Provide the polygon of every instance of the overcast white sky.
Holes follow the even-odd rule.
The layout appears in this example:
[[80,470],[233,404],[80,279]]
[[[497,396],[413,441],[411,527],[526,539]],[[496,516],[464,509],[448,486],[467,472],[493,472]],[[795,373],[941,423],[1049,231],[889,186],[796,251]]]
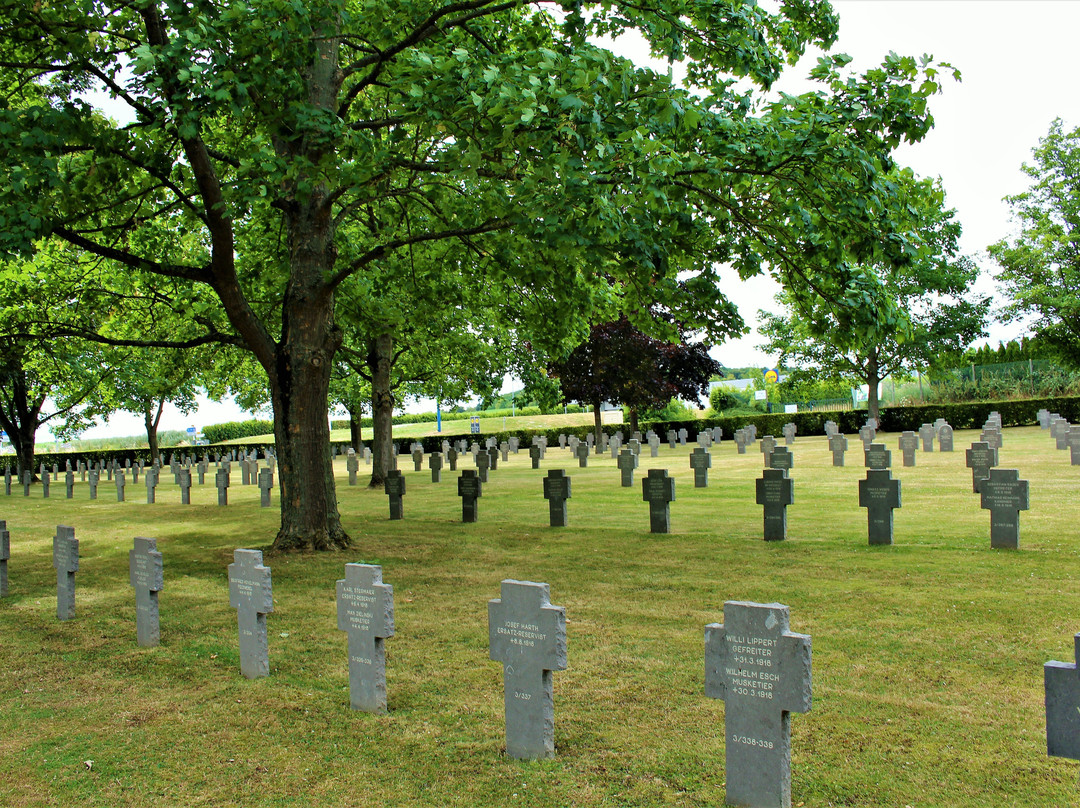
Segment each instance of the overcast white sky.
[[[1080,63],[1076,43],[1080,25],[1080,3],[1069,0],[832,0],[841,22],[840,36],[833,52],[845,52],[855,58],[850,67],[862,71],[879,63],[890,50],[905,55],[932,54],[937,60],[949,62],[961,70],[962,82],[946,82],[943,92],[931,102],[936,126],[922,143],[901,148],[898,159],[923,176],[941,176],[950,205],[958,210],[964,229],[963,248],[989,270],[984,248],[1010,232],[1009,210],[1001,198],[1027,188],[1027,178],[1019,169],[1055,117],[1061,117],[1069,128],[1080,125]],[[727,291],[752,326],[758,308],[771,308],[775,287],[766,279],[733,283]],[[207,402],[193,418],[167,411],[161,428],[177,429],[248,417],[233,405]],[[753,334],[720,347],[716,354],[726,366],[771,365],[774,358],[757,351],[758,338]],[[84,432],[85,437],[140,434],[141,419],[117,413],[107,425]],[[776,88],[795,93],[811,88],[804,78],[819,54],[810,52],[797,66],[789,69]],[[1016,326],[993,325],[990,332],[991,340],[1010,339],[1020,333]],[[620,43],[620,49],[640,62],[632,43]],[[995,288],[989,278],[983,282],[987,291]]]

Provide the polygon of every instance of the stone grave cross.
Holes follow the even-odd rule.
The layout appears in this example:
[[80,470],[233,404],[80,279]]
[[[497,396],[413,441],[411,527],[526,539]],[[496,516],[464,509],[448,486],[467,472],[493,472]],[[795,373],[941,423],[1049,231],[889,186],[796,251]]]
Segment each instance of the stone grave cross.
[[392,586],[383,583],[381,566],[347,562],[345,566],[345,578],[336,582],[337,618],[339,630],[347,632],[349,661],[350,703],[352,709],[381,714],[387,713],[384,639],[394,635],[394,607]]
[[903,466],[908,467],[914,467],[916,464],[916,452],[918,448],[918,435],[912,431],[904,431],[898,439],[898,446],[901,450],[903,454]]
[[[1053,661],[1044,664],[1045,703],[1048,755],[1080,760],[1080,676],[1077,664]],[[1080,664],[1080,632],[1074,636],[1074,659]]]
[[780,541],[786,539],[786,507],[793,503],[793,481],[787,475],[785,470],[768,468],[763,470],[763,477],[756,480],[756,503],[764,507],[764,541]]
[[0,520],[0,597],[4,597],[8,595],[9,588],[8,581],[8,564],[10,557],[10,534],[6,527],[6,520]]
[[650,515],[650,533],[670,533],[670,502],[675,500],[675,479],[671,478],[666,469],[649,469],[647,477],[642,479],[643,500],[649,503]]
[[760,451],[763,455],[763,465],[767,468],[769,467],[770,457],[771,453],[776,449],[776,439],[771,435],[766,435],[761,439],[760,446]]
[[79,567],[79,543],[75,536],[74,527],[58,525],[53,541],[53,563],[57,576],[57,616],[59,620],[72,619],[75,615],[75,575]]
[[271,507],[271,493],[274,485],[273,476],[273,472],[268,468],[263,468],[258,473],[258,487],[260,490],[260,507]]
[[770,453],[768,467],[774,469],[779,469],[783,470],[785,476],[789,476],[790,471],[793,466],[793,455],[790,449],[785,446],[779,446]]
[[625,449],[618,454],[617,465],[621,473],[621,487],[632,487],[633,483],[634,469],[638,467],[638,458],[631,450]]
[[1019,511],[1029,509],[1030,505],[1028,481],[1019,479],[1019,470],[991,468],[987,479],[980,481],[981,507],[991,511],[991,548],[1017,549],[1019,544]]
[[348,483],[351,487],[357,485],[357,475],[359,468],[359,461],[355,451],[350,448],[347,455],[346,464],[348,475]]
[[832,453],[832,465],[835,467],[844,467],[844,456],[848,446],[848,441],[846,436],[837,432],[828,438],[828,443],[829,449]]
[[136,593],[136,613],[137,645],[145,647],[156,647],[160,641],[160,631],[158,601],[158,594],[163,588],[163,558],[156,546],[156,538],[135,537],[134,547],[129,553],[129,580]]
[[922,452],[933,452],[933,444],[936,432],[935,428],[933,424],[926,423],[921,426],[918,433],[922,446]]
[[406,492],[406,481],[401,471],[397,469],[390,469],[384,481],[384,491],[389,499],[390,520],[397,520],[403,519],[403,497]]
[[227,506],[228,502],[228,490],[230,482],[230,473],[226,467],[219,467],[216,472],[215,477],[215,483],[218,490],[218,506]]
[[886,469],[890,467],[891,463],[891,452],[885,448],[885,444],[871,444],[864,449],[864,464],[866,468],[873,469]]
[[177,477],[178,484],[181,492],[181,505],[190,505],[190,494],[192,483],[192,474],[191,467],[183,467],[178,470]]
[[868,544],[873,545],[891,545],[893,541],[893,509],[901,507],[901,483],[899,479],[893,480],[890,469],[869,469],[865,479],[859,481],[859,506],[867,508],[868,522]]
[[490,600],[488,605],[490,658],[503,664],[504,678],[505,732],[507,755],[520,759],[548,758],[554,755],[554,719],[553,672],[567,668],[566,621],[564,608],[550,605],[548,584],[506,579],[501,584],[500,598]]
[[543,497],[549,501],[550,526],[555,527],[567,526],[567,507],[566,500],[571,498],[571,478],[565,475],[565,471],[561,469],[550,470],[543,480]]
[[997,449],[990,447],[986,442],[974,442],[966,452],[966,465],[972,470],[973,492],[977,493],[981,491],[981,483],[989,477],[990,470],[998,464]]
[[269,675],[268,644],[266,614],[273,612],[271,569],[262,565],[262,551],[237,548],[234,552],[234,562],[228,566],[230,606],[238,610],[239,649],[242,674],[249,679]]
[[785,445],[791,445],[794,443],[797,430],[796,423],[790,422],[783,426],[782,430],[785,440]]
[[706,448],[698,447],[691,454],[689,459],[690,465],[694,472],[695,488],[701,488],[708,487],[708,470],[712,464],[712,457],[710,452]]
[[705,695],[725,701],[726,798],[727,804],[759,808],[790,808],[790,712],[809,712],[812,703],[811,688],[812,649],[810,636],[789,632],[789,608],[783,604],[728,601],[724,605],[724,624],[708,624],[705,629]]
[[428,464],[431,475],[431,479],[432,483],[441,483],[441,471],[443,467],[443,454],[439,452],[433,452],[428,455]]
[[478,508],[477,501],[482,495],[482,480],[477,470],[463,470],[458,479],[458,494],[462,500],[462,521],[468,523],[475,523],[478,518]]
[[579,463],[579,468],[586,468],[588,464],[589,452],[589,447],[587,443],[579,443],[576,447],[574,451]]

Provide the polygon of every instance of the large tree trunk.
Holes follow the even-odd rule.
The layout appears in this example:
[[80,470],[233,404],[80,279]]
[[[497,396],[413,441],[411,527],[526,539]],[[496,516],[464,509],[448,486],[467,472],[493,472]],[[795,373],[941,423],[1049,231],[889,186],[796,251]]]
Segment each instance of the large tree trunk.
[[372,474],[369,486],[375,488],[383,485],[390,467],[392,452],[392,426],[394,399],[391,383],[391,372],[393,360],[393,338],[391,334],[382,334],[371,343],[368,362],[371,373],[372,397]]
[[597,453],[600,453],[600,447],[602,443],[601,437],[602,433],[602,422],[601,403],[598,396],[592,403],[594,415],[594,429],[595,445]]
[[630,407],[629,409],[630,419],[629,430],[631,434],[638,432],[638,414],[635,407]]
[[880,381],[878,355],[876,350],[872,350],[868,358],[867,367],[868,399],[868,417],[876,419],[879,419],[879,407],[878,388]]
[[19,469],[31,471],[35,482],[38,478],[34,461],[35,457],[36,433],[41,424],[40,417],[45,400],[31,401],[28,392],[29,386],[21,366],[17,369],[8,369],[2,379],[5,388],[0,396],[0,426],[6,433],[15,451]]
[[[340,523],[331,452],[328,396],[334,358],[343,338],[334,321],[334,288],[327,280],[332,277],[337,257],[333,194],[322,179],[300,173],[281,198],[288,238],[289,281],[284,292],[281,338],[274,349],[274,361],[268,371],[273,406],[281,504],[281,527],[272,547],[273,551],[342,550],[352,543]],[[314,56],[308,80],[309,99],[313,106],[326,110],[334,110],[341,77],[338,67],[337,12],[329,12],[314,43]],[[326,143],[299,139],[277,141],[277,148],[300,167],[309,161],[316,165],[325,153]]]
[[350,443],[354,451],[359,454],[361,450],[362,438],[362,410],[357,410],[347,409],[349,415]]
[[24,472],[28,470],[32,472],[32,481],[38,481],[37,470],[35,466],[35,453],[37,424],[36,422],[27,424],[19,423],[10,425],[5,425],[5,429],[15,450],[18,466]]
[[156,418],[152,412],[152,404],[147,406],[144,410],[144,421],[150,453],[151,465],[160,466],[160,454],[158,438],[158,428],[163,411],[164,399],[158,403]]

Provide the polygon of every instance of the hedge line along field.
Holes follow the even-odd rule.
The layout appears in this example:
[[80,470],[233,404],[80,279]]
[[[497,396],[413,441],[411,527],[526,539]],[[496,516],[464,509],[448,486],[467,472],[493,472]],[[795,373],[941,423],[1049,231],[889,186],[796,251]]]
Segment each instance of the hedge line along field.
[[[0,803],[7,805],[223,805],[598,806],[716,806],[724,802],[724,703],[704,697],[703,629],[722,619],[725,600],[780,602],[791,607],[791,630],[813,637],[813,708],[792,718],[792,804],[808,806],[1038,806],[1074,804],[1078,764],[1046,756],[1042,668],[1049,659],[1073,661],[1073,634],[1080,630],[1080,542],[1076,530],[1080,473],[1038,428],[1006,429],[999,463],[1030,481],[1031,509],[1022,513],[1019,551],[989,549],[989,513],[980,509],[962,451],[978,433],[957,431],[954,454],[918,453],[916,468],[900,468],[895,435],[885,435],[903,491],[892,546],[868,547],[866,511],[857,506],[862,446],[852,437],[845,468],[834,468],[823,437],[796,439],[793,495],[786,542],[765,543],[753,489],[763,463],[756,447],[739,456],[730,440],[714,448],[708,488],[695,490],[686,447],[643,456],[632,488],[623,488],[611,456],[592,456],[586,469],[555,446],[535,472],[524,450],[490,474],[475,524],[462,524],[454,474],[445,469],[439,485],[401,458],[407,484],[403,521],[390,521],[384,493],[348,484],[343,457],[336,464],[340,511],[356,545],[347,553],[264,558],[273,575],[274,612],[269,615],[270,676],[249,682],[240,675],[235,611],[229,608],[226,568],[236,547],[268,548],[279,519],[234,472],[228,507],[218,507],[211,474],[185,507],[169,473],[163,474],[155,505],[147,505],[141,481],[120,504],[106,482],[92,503],[82,482],[69,502],[55,484],[49,497],[0,494],[0,514],[11,532],[10,593],[0,601]],[[555,759],[527,764],[503,754],[502,667],[488,657],[487,604],[505,577],[547,582],[553,603],[567,609],[569,668],[555,675]],[[386,641],[389,715],[379,717],[350,711],[345,635],[337,630],[334,590],[346,562],[378,563],[394,588],[396,634]],[[138,648],[127,556],[135,536],[157,537],[165,568],[159,648]],[[74,526],[81,550],[74,620],[57,622],[51,539],[59,523]],[[640,480],[650,467],[667,468],[677,480],[669,535],[651,535]],[[573,480],[567,528],[550,528],[540,480],[550,468],[564,468]]]

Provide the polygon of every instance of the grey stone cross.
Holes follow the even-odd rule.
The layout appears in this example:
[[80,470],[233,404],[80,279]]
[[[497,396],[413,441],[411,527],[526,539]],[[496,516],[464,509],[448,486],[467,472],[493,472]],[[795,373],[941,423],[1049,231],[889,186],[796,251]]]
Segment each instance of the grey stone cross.
[[8,564],[10,557],[10,535],[7,529],[5,520],[0,520],[0,597],[4,597],[8,595],[9,590],[8,577]]
[[227,506],[228,502],[228,490],[230,483],[230,474],[227,468],[221,467],[217,469],[215,476],[215,483],[218,490],[218,506]]
[[271,495],[274,484],[273,473],[269,468],[262,468],[258,474],[258,487],[260,491],[260,507],[271,507]]
[[181,494],[181,505],[190,505],[190,494],[192,483],[192,472],[190,467],[181,467],[178,471],[176,475]]
[[991,510],[991,548],[1017,549],[1019,545],[1019,511],[1029,509],[1030,505],[1028,481],[1019,479],[1019,470],[993,468],[989,470],[988,479],[980,481],[981,508]]
[[932,452],[934,440],[936,433],[935,427],[931,424],[927,423],[922,425],[919,430],[919,436],[922,446],[922,451],[927,452]]
[[786,474],[785,470],[768,468],[763,470],[763,476],[756,481],[756,503],[763,506],[764,514],[764,541],[780,541],[786,539],[786,507],[793,503],[793,482]]
[[966,465],[972,470],[973,492],[977,493],[981,491],[982,482],[989,477],[990,469],[998,465],[997,449],[991,447],[984,442],[974,442],[966,452]]
[[352,709],[381,714],[387,713],[384,640],[394,635],[394,607],[392,586],[383,583],[381,566],[349,563],[345,567],[345,578],[336,582],[338,628],[347,633],[348,645],[350,689],[350,704]]
[[871,469],[888,469],[891,465],[891,452],[885,448],[885,444],[871,444],[864,448],[864,467]]
[[1051,661],[1044,664],[1044,677],[1047,749],[1047,755],[1080,760],[1080,674],[1076,663],[1080,663],[1080,632],[1074,635],[1074,663]]
[[642,479],[642,489],[643,501],[649,502],[650,516],[650,533],[670,533],[670,502],[675,500],[675,479],[671,478],[666,469],[650,469],[647,476]]
[[588,464],[589,450],[588,444],[584,443],[579,443],[575,450],[575,454],[578,460],[580,468],[586,468]]
[[634,471],[639,465],[638,457],[629,449],[625,449],[618,454],[617,465],[621,473],[621,487],[632,487],[633,483]]
[[901,450],[903,454],[903,466],[908,467],[914,467],[916,464],[916,452],[918,448],[918,435],[912,431],[904,431],[898,439],[898,446]]
[[124,469],[117,469],[115,476],[115,482],[117,494],[117,502],[125,502],[125,492],[126,482]]
[[72,619],[75,615],[75,574],[79,568],[79,543],[75,536],[74,527],[58,525],[53,541],[53,563],[57,576],[57,616],[59,620]]
[[766,435],[761,440],[759,449],[763,456],[763,464],[768,469],[770,461],[770,456],[776,447],[776,439],[771,435]]
[[273,612],[271,570],[262,564],[262,552],[248,549],[236,549],[234,553],[234,562],[228,566],[230,606],[237,609],[241,673],[248,678],[257,678],[269,675],[268,644],[266,614]]
[[549,470],[547,475],[543,480],[543,497],[549,501],[550,526],[555,527],[567,526],[567,507],[566,500],[571,498],[571,478],[566,475],[564,470],[560,469]]
[[859,481],[859,506],[867,508],[868,520],[868,544],[873,545],[891,545],[893,541],[893,509],[901,507],[901,481],[892,479],[890,469],[869,469],[865,479]]
[[478,506],[477,501],[482,495],[482,480],[477,470],[464,470],[458,479],[458,494],[462,500],[462,521],[469,523],[476,522],[478,518]]
[[835,467],[843,467],[845,453],[848,447],[848,441],[846,436],[837,432],[828,438],[828,443],[829,449],[832,453],[832,465]]
[[156,647],[160,641],[160,631],[158,601],[158,594],[163,588],[163,563],[162,554],[157,550],[155,538],[135,537],[134,547],[129,553],[129,578],[131,586],[135,589],[136,601],[136,624],[137,642],[140,647]]
[[690,465],[694,472],[695,488],[701,488],[708,487],[708,470],[712,464],[712,457],[710,451],[701,447],[697,447],[691,454],[689,459]]
[[550,604],[548,584],[507,579],[501,582],[501,597],[490,600],[488,605],[490,658],[503,665],[506,751],[509,756],[520,759],[548,758],[554,756],[554,718],[553,671],[565,670],[567,666],[566,621],[564,608]]
[[397,520],[403,519],[403,497],[406,492],[406,481],[401,471],[397,469],[390,469],[384,481],[384,491],[389,499],[390,520]]
[[727,804],[760,808],[787,808],[791,805],[790,784],[791,745],[790,732],[790,712],[809,712],[812,706],[811,685],[812,650],[810,636],[789,632],[789,607],[778,603],[758,603],[729,601],[724,604],[724,624],[708,624],[705,629],[705,695],[725,701],[726,799]]
[[785,476],[789,476],[790,469],[794,466],[793,453],[785,446],[778,446],[770,453],[768,467],[774,469],[779,469],[783,470]]
[[145,484],[147,491],[147,504],[154,504],[156,500],[156,489],[158,482],[158,476],[159,472],[155,467],[147,470],[145,477]]

